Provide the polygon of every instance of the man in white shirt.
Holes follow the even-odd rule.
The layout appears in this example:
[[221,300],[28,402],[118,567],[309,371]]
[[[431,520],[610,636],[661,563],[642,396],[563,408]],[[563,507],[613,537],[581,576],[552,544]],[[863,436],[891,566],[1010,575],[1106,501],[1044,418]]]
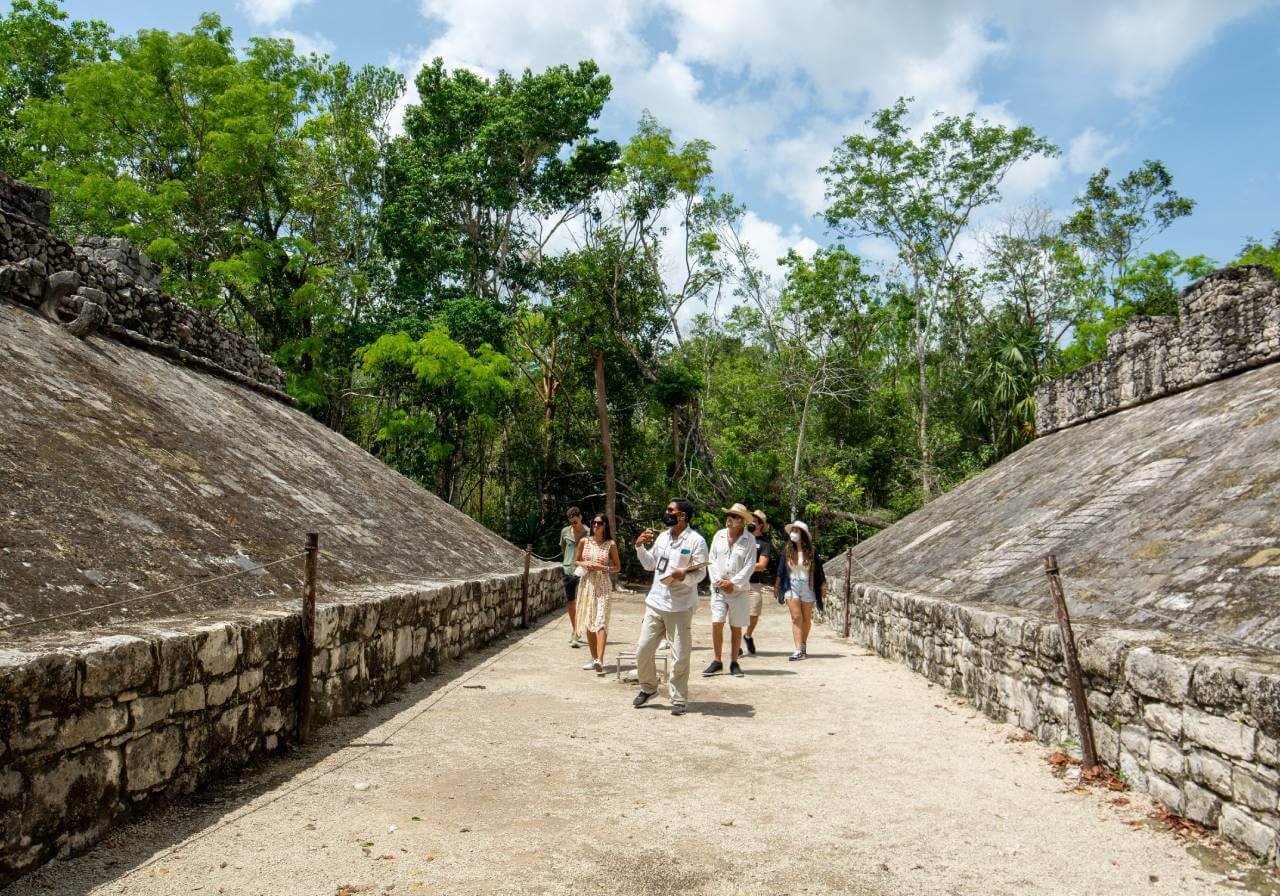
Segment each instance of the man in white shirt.
[[735,503],[726,510],[726,526],[714,534],[710,549],[708,566],[712,592],[711,608],[712,636],[714,658],[704,671],[703,676],[717,674],[723,670],[722,655],[724,625],[727,621],[731,630],[730,673],[736,676],[744,675],[738,661],[743,630],[750,621],[750,607],[749,580],[755,568],[757,557],[757,544],[754,536],[745,531],[752,515],[742,503]]
[[688,526],[695,508],[687,498],[674,498],[668,503],[663,519],[667,529],[655,537],[652,530],[646,529],[636,540],[637,557],[645,570],[655,573],[646,601],[646,609],[637,646],[637,672],[641,688],[632,705],[640,708],[656,694],[658,685],[655,657],[659,643],[664,637],[670,641],[673,664],[668,686],[672,715],[683,715],[686,708],[691,649],[691,622],[698,601],[697,586],[706,575],[708,551],[705,539]]

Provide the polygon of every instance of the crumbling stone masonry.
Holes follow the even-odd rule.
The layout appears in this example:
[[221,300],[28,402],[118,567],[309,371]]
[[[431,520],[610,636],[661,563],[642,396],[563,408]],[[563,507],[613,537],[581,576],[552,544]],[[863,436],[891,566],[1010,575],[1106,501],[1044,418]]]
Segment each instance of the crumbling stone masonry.
[[[100,838],[117,819],[153,800],[189,793],[218,773],[275,751],[294,738],[300,613],[276,610],[214,624],[189,624],[173,630],[140,629],[50,651],[0,649],[0,886],[53,857],[81,851]],[[420,586],[382,587],[317,607],[313,724],[344,715],[387,699],[396,688],[439,669],[442,662],[511,632],[519,625],[521,574]],[[563,590],[559,566],[531,570],[528,600],[531,618],[562,606]]]
[[1179,318],[1136,318],[1109,336],[1107,357],[1037,390],[1037,440],[862,544],[827,565],[832,595],[827,621],[843,628],[846,583],[851,584],[847,625],[854,640],[971,700],[984,714],[1028,730],[1045,744],[1056,745],[1078,733],[1065,676],[1060,634],[1049,607],[1041,560],[1053,552],[1064,570],[1099,759],[1170,809],[1215,830],[1225,839],[1275,861],[1280,833],[1280,668],[1276,653],[1275,598],[1280,580],[1280,284],[1266,267],[1221,269],[1182,293]]
[[1187,288],[1179,298],[1179,317],[1136,317],[1108,335],[1106,357],[1045,385],[1036,390],[1037,433],[1043,435],[1275,361],[1280,361],[1280,284],[1263,265],[1220,269]]
[[212,372],[288,402],[283,374],[269,357],[250,340],[219,325],[212,317],[177,301],[159,290],[159,268],[124,238],[87,237],[73,246],[49,232],[50,197],[47,191],[19,182],[0,172],[0,296],[34,307],[82,338],[96,332]]
[[[1228,841],[1275,860],[1280,829],[1280,670],[1272,663],[1230,656],[1165,635],[1076,624],[1075,631],[1099,759],[1173,811],[1217,831]],[[850,637],[887,658],[894,659],[969,700],[988,716],[1023,728],[1051,746],[1078,735],[1056,622],[1008,608],[967,606],[935,597],[858,583],[851,589]],[[829,621],[843,627],[844,578],[832,579]]]

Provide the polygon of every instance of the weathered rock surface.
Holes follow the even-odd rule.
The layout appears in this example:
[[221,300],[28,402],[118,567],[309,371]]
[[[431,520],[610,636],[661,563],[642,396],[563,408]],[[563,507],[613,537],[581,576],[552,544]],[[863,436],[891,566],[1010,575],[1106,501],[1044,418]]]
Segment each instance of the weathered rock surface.
[[[1046,553],[1057,554],[1074,618],[1235,637],[1280,649],[1280,615],[1274,611],[1280,574],[1280,364],[1274,364],[1044,436],[854,549],[854,580],[941,595],[974,606],[990,603],[1052,613],[1041,560]],[[1183,683],[1167,679],[1159,687],[1181,688]],[[843,557],[832,568],[843,570]]]
[[1122,410],[1280,359],[1280,284],[1265,266],[1252,265],[1218,270],[1185,289],[1179,298],[1179,317],[1136,317],[1108,335],[1107,356],[1036,390],[1037,433],[1045,434]]
[[[0,625],[30,620],[174,587],[297,554],[308,531],[321,532],[321,590],[336,594],[344,586],[415,580],[465,579],[521,568],[523,552],[299,411],[229,382],[108,340],[80,341],[31,311],[0,303],[0,331],[6,334],[6,349],[0,356],[0,491],[5,497],[0,524]],[[159,598],[13,631],[11,638],[173,616],[218,618],[227,610],[265,606],[299,597],[299,560]],[[225,669],[238,649],[209,636],[195,661]],[[88,690],[117,687],[114,670],[105,678],[89,670]],[[121,676],[145,675],[134,659],[119,658]]]
[[1100,759],[1174,811],[1217,829],[1222,836],[1261,855],[1277,855],[1280,766],[1280,617],[1274,609],[1280,586],[1280,360],[1280,285],[1261,268],[1217,272],[1183,294],[1181,319],[1139,319],[1112,335],[1107,358],[1038,392],[1039,439],[829,564],[831,620],[872,648],[971,698],[980,709],[1055,744],[1078,733],[1041,558],[1053,552],[1063,572]]

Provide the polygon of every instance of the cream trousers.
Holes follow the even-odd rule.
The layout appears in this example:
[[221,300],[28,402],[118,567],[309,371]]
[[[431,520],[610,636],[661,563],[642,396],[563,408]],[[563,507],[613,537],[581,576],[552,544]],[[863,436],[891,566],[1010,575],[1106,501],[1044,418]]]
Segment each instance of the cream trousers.
[[655,656],[659,643],[664,637],[670,641],[673,664],[668,687],[670,699],[673,704],[683,704],[687,702],[687,695],[691,656],[691,626],[695,608],[672,612],[662,611],[646,606],[636,650],[638,679],[642,690],[651,695],[659,690]]

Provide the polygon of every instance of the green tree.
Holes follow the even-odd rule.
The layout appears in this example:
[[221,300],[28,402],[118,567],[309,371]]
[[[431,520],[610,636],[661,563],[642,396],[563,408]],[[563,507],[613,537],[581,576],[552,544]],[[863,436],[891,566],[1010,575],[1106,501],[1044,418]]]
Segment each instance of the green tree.
[[514,374],[509,358],[484,344],[472,353],[451,338],[443,325],[435,324],[418,340],[402,332],[383,336],[358,352],[362,373],[379,396],[378,408],[371,422],[374,427],[373,444],[395,467],[431,485],[439,496],[458,506],[462,501],[464,447],[469,429],[475,435],[469,442],[479,446],[492,431],[506,401],[512,396]]
[[[454,331],[468,341],[485,334],[492,342],[515,316],[523,295],[539,289],[542,255],[552,237],[584,211],[584,203],[603,184],[618,153],[616,143],[593,138],[592,122],[599,116],[611,90],[610,79],[591,61],[555,66],[536,74],[527,70],[518,78],[502,71],[491,81],[464,69],[447,71],[439,58],[416,76],[419,101],[406,109],[403,136],[391,141],[387,156],[387,198],[381,210],[379,237],[397,272],[392,298],[403,314],[424,316],[442,313],[454,317]],[[479,324],[475,332],[460,333],[462,320]]]
[[812,259],[804,259],[791,250],[782,261],[787,270],[787,284],[780,294],[776,317],[779,388],[792,408],[795,422],[795,443],[790,481],[789,514],[792,519],[798,518],[802,466],[806,453],[809,420],[817,401],[845,401],[868,388],[867,356],[880,324],[876,278],[865,272],[860,258],[839,245],[817,252]]
[[912,305],[918,389],[917,430],[920,487],[925,501],[934,495],[933,453],[930,441],[930,398],[928,358],[942,306],[964,268],[957,244],[969,229],[974,210],[999,201],[1001,183],[1014,164],[1034,157],[1056,155],[1057,149],[1027,126],[1010,129],[979,120],[974,116],[935,116],[933,125],[918,138],[911,135],[908,100],[900,99],[893,106],[876,112],[868,122],[870,133],[845,137],[822,170],[829,204],[824,216],[829,227],[847,236],[880,238],[892,244],[905,271]]
[[[1013,211],[984,241],[986,260],[983,272],[984,300],[975,304],[974,309],[979,317],[994,326],[994,316],[1011,311],[1019,320],[1019,330],[1042,333],[1039,345],[1025,358],[1030,370],[1037,373],[1055,363],[1063,340],[1088,318],[1098,293],[1098,282],[1081,256],[1078,247],[1064,234],[1060,225],[1045,207],[1034,204]],[[1007,327],[996,326],[992,331],[1007,331]]]
[[1124,274],[1116,284],[1115,294],[1118,298],[1115,304],[1097,303],[1093,308],[1093,315],[1082,320],[1076,328],[1073,342],[1063,351],[1060,370],[1073,370],[1105,355],[1108,335],[1136,315],[1178,315],[1178,295],[1185,285],[1206,275],[1218,267],[1215,261],[1203,255],[1184,257],[1170,250],[1164,252],[1148,254],[1129,261]]
[[19,117],[29,101],[51,100],[61,95],[63,77],[75,67],[88,62],[103,61],[110,57],[112,48],[111,29],[100,20],[72,21],[58,3],[51,0],[13,0],[8,12],[0,17],[0,169],[14,175],[27,175],[38,148],[30,145]]
[[1147,159],[1141,167],[1129,173],[1114,184],[1110,183],[1111,171],[1104,167],[1090,178],[1085,190],[1075,201],[1076,211],[1065,226],[1065,231],[1093,256],[1107,277],[1111,289],[1113,305],[1122,304],[1125,287],[1133,281],[1126,280],[1131,257],[1152,237],[1162,232],[1178,219],[1190,215],[1194,209],[1194,201],[1179,194],[1172,188],[1172,176],[1161,161]]
[[111,59],[81,63],[66,73],[62,95],[28,101],[20,117],[28,142],[43,149],[33,177],[54,191],[55,224],[64,234],[111,233],[130,237],[163,265],[163,287],[176,297],[210,310],[273,351],[289,377],[289,390],[329,422],[342,422],[354,348],[377,335],[358,331],[386,278],[368,233],[382,189],[380,163],[388,116],[403,87],[398,73],[369,67],[358,72],[320,57],[297,57],[291,41],[255,38],[239,53],[230,31],[216,16],[205,15],[189,34],[147,30],[116,42]]
[[1269,267],[1275,276],[1280,280],[1280,231],[1276,231],[1272,236],[1270,244],[1254,239],[1247,240],[1236,260],[1232,262],[1232,266],[1251,264],[1259,264]]

